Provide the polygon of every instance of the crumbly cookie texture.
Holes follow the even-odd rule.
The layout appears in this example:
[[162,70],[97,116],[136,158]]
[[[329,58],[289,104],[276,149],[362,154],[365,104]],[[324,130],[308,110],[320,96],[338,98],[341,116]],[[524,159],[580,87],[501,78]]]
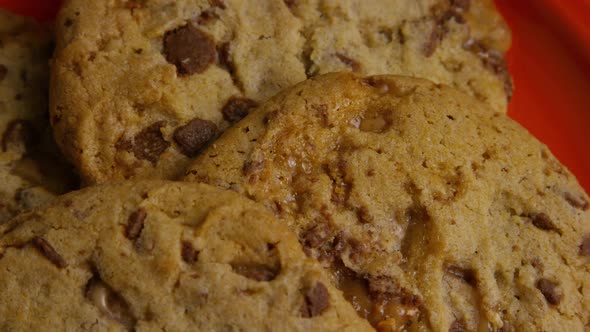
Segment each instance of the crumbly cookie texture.
[[499,111],[504,111],[513,88],[503,56],[510,43],[510,33],[491,0],[422,0],[418,1],[302,0],[127,0],[100,1],[70,0],[65,2],[57,20],[57,48],[52,70],[51,103],[52,125],[62,149],[79,170],[86,184],[138,177],[149,178],[175,178],[181,175],[189,161],[230,125],[241,119],[260,103],[281,90],[315,75],[333,71],[353,71],[363,74],[401,74],[428,78],[437,82],[452,84],[483,100]]
[[289,331],[370,331],[372,326],[356,315],[352,307],[332,284],[319,264],[306,256],[293,233],[263,207],[235,193],[206,185],[168,182],[127,182],[114,185],[100,186],[62,196],[50,206],[23,214],[0,226],[0,313],[0,330],[7,331],[246,331],[284,330]]
[[296,231],[308,255],[317,258],[334,275],[333,279],[359,313],[379,328],[431,329],[437,331],[531,331],[584,330],[590,322],[590,221],[589,198],[568,170],[564,168],[545,147],[514,121],[460,91],[424,80],[397,76],[362,77],[342,73],[315,77],[272,98],[228,131],[197,158],[187,172],[186,180],[205,182],[234,190],[264,204]]
[[4,222],[19,213],[50,200],[57,194],[63,193],[76,184],[71,169],[60,160],[58,150],[53,141],[47,113],[47,90],[49,70],[48,65],[51,49],[51,39],[48,29],[28,19],[0,10],[0,194],[0,223]]

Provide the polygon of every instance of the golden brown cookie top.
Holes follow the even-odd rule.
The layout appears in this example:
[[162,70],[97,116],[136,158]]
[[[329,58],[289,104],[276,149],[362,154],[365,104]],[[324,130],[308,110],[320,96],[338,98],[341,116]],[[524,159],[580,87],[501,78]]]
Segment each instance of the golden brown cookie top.
[[247,114],[253,107],[282,90],[315,75],[336,71],[353,71],[363,75],[391,73],[428,78],[435,81],[454,85],[481,99],[499,111],[504,111],[513,87],[503,56],[510,42],[510,33],[490,0],[467,1],[431,0],[410,1],[312,0],[283,1],[277,0],[178,0],[132,0],[100,1],[70,0],[65,2],[57,21],[57,46],[52,72],[51,105],[52,121],[59,143],[88,184],[131,178],[174,178],[180,176],[190,160],[224,130]]
[[264,204],[296,231],[307,253],[321,262],[333,273],[335,282],[359,311],[375,325],[417,327],[424,326],[437,330],[475,330],[482,326],[520,330],[532,327],[539,330],[580,329],[588,323],[590,303],[589,282],[590,220],[589,199],[572,175],[551,154],[546,147],[515,122],[462,92],[424,80],[397,76],[362,77],[341,73],[316,77],[293,87],[272,98],[228,131],[197,158],[187,172],[186,180],[200,181],[232,189]]
[[0,302],[0,330],[168,331],[275,330],[370,331],[370,325],[356,315],[352,307],[332,284],[322,268],[312,259],[306,257],[294,235],[261,206],[232,192],[201,184],[162,182],[129,182],[91,188],[62,196],[51,206],[21,215],[0,227]]

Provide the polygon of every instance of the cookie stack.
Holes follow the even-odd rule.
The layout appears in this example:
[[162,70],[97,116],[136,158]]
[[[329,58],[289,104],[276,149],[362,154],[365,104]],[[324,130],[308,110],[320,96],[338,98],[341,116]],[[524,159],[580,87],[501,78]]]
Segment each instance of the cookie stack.
[[[5,181],[0,191],[0,331],[294,331],[584,331],[590,328],[590,199],[573,176],[542,144],[504,114],[513,89],[503,56],[510,44],[510,32],[490,0],[338,0],[65,0],[52,33],[37,24],[5,13],[0,17],[0,176]],[[48,70],[52,38],[57,44]]]

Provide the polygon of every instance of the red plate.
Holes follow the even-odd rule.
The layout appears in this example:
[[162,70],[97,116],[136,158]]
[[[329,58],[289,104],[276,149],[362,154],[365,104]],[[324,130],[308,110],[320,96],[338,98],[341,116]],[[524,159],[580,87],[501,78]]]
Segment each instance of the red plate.
[[[590,26],[590,0],[495,0],[513,31],[513,45],[508,55],[508,62],[514,78],[516,89],[509,108],[509,115],[529,129],[531,133],[547,144],[557,157],[576,175],[586,191],[590,192]],[[49,20],[54,16],[60,0],[0,0],[0,7],[5,7],[19,13],[33,16],[41,20]]]

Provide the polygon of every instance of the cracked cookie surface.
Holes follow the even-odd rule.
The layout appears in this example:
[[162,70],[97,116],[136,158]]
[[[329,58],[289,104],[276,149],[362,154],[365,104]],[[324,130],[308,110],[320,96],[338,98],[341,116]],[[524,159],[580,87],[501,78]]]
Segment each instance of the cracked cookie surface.
[[590,224],[589,199],[570,172],[561,165],[545,147],[514,121],[458,90],[424,80],[397,76],[362,77],[341,73],[315,77],[273,97],[225,133],[196,159],[187,172],[186,180],[204,182],[234,190],[262,203],[295,230],[307,254],[319,260],[333,275],[333,280],[361,315],[378,328],[418,330],[425,328],[437,331],[531,331],[584,330],[590,322]]
[[73,188],[77,184],[72,169],[66,165],[53,140],[47,112],[47,95],[49,70],[48,63],[51,52],[51,40],[49,28],[41,25],[29,19],[0,10],[0,195],[0,223],[4,222],[21,212],[49,201],[55,196]]
[[422,0],[418,1],[302,0],[246,0],[124,0],[102,1],[70,0],[65,3],[57,21],[57,42],[56,57],[52,67],[51,120],[62,149],[79,170],[87,184],[137,177],[171,179],[181,175],[189,160],[228,127],[246,115],[253,107],[281,90],[315,75],[335,71],[353,71],[363,74],[401,74],[428,78],[438,82],[452,84],[485,101],[497,110],[504,111],[513,87],[502,56],[510,44],[510,33],[490,0]]
[[299,331],[321,330],[332,331],[371,331],[370,325],[358,316],[339,290],[333,287],[321,266],[306,256],[293,233],[261,206],[235,193],[210,186],[168,182],[128,182],[115,185],[93,187],[60,197],[50,206],[23,214],[0,226],[0,321],[0,331],[50,330],[63,331],[260,331],[278,330]]

